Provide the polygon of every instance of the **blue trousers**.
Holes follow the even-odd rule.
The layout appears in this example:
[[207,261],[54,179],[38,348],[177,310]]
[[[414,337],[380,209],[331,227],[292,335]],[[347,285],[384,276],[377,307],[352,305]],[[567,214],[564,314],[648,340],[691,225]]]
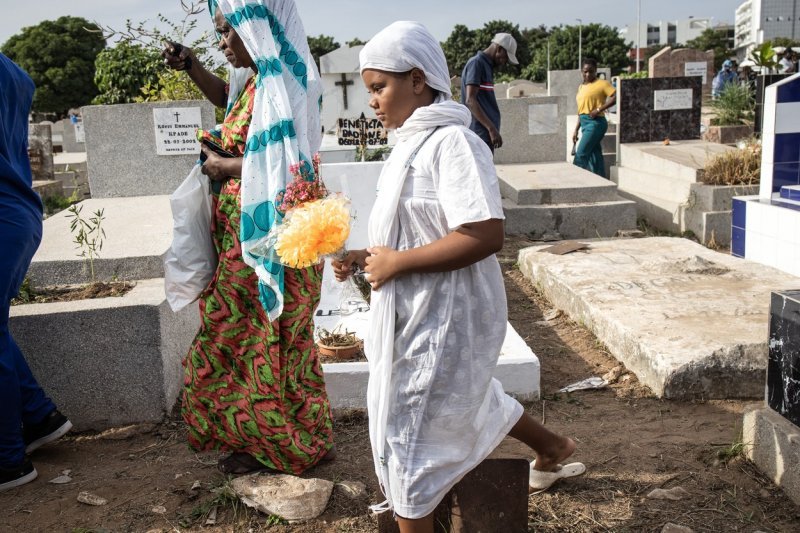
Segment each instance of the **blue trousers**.
[[589,114],[583,114],[579,116],[582,135],[576,148],[576,153],[573,162],[575,165],[590,171],[600,176],[605,178],[605,164],[602,151],[602,140],[608,128],[607,120],[603,117],[598,117],[593,120]]
[[24,462],[25,451],[22,430],[24,424],[37,424],[56,408],[34,378],[20,350],[9,332],[9,321],[10,301],[18,292],[34,254],[40,243],[42,234],[41,217],[23,209],[10,210],[4,205],[0,213],[0,468],[12,468]]

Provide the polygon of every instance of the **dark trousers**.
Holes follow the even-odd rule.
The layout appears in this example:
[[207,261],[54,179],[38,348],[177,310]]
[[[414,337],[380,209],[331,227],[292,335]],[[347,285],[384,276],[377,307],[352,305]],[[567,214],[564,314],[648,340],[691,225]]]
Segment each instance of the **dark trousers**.
[[5,468],[15,467],[23,462],[25,446],[22,434],[23,424],[37,424],[55,409],[55,405],[45,394],[33,376],[21,352],[9,331],[10,300],[17,295],[33,256],[41,241],[42,231],[41,218],[24,211],[9,210],[4,207],[0,212],[0,467]]

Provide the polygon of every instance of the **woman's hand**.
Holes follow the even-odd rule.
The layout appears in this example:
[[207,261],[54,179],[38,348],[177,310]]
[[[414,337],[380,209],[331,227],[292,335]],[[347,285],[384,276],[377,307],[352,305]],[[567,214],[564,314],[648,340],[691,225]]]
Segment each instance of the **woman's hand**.
[[174,70],[182,71],[191,69],[194,64],[197,64],[197,59],[192,49],[176,43],[167,43],[161,54],[164,59],[165,65]]
[[577,143],[579,138],[579,135],[578,130],[575,130],[572,137],[573,144]]
[[601,109],[597,108],[592,110],[591,110],[589,114],[592,119],[596,119],[599,115],[601,111],[599,110]]
[[214,181],[221,181],[231,177],[241,176],[241,166],[243,158],[239,157],[235,158],[224,158],[216,154],[212,150],[201,144],[201,150],[205,157],[205,160],[201,167],[201,172]]
[[366,250],[353,250],[348,252],[344,259],[340,260],[333,259],[331,262],[336,279],[341,282],[345,281],[353,272],[353,264],[357,265],[361,268],[364,269],[366,265],[365,259],[370,255]]
[[401,271],[399,260],[400,253],[396,250],[386,247],[373,247],[366,250],[369,254],[365,259],[366,265],[364,269],[368,275],[367,280],[370,284],[373,290],[377,290],[383,285],[398,275]]

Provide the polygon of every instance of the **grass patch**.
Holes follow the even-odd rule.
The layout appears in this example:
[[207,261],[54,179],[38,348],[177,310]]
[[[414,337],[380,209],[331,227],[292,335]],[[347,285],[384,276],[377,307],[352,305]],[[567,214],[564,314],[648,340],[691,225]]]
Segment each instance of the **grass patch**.
[[744,142],[740,148],[724,152],[713,157],[706,164],[701,180],[705,183],[711,185],[757,185],[760,181],[761,158],[762,152],[761,144],[755,139],[751,139]]

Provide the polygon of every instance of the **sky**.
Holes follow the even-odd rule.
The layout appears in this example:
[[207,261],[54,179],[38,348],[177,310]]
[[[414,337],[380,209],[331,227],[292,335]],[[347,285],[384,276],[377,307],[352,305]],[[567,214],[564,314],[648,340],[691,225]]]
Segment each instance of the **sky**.
[[[578,24],[576,18],[582,18],[583,24],[600,23],[620,28],[637,22],[637,5],[641,5],[641,22],[713,17],[712,23],[734,23],[735,9],[743,0],[569,0],[555,2],[548,0],[409,0],[377,2],[373,0],[295,0],[309,36],[330,35],[343,44],[355,37],[366,40],[394,20],[416,20],[425,24],[437,39],[444,41],[457,23],[472,29],[480,28],[490,20],[506,20],[516,23],[521,28]],[[178,0],[37,0],[35,9],[21,9],[17,1],[0,0],[4,14],[0,19],[0,44],[27,26],[35,25],[44,20],[52,20],[64,15],[79,16],[113,29],[124,29],[126,18],[136,22],[148,20],[147,28],[157,25],[157,15],[161,13],[171,20],[178,21],[184,17]]]

